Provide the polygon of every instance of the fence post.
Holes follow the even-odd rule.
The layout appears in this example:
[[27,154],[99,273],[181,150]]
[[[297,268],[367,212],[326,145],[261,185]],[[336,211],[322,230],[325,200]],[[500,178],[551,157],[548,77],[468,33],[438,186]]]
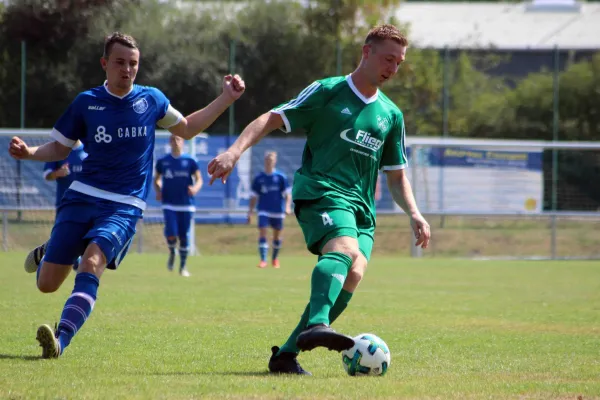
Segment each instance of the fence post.
[[[414,196],[416,201],[417,175],[416,170],[419,147],[415,146],[411,152],[411,159],[409,165],[411,169],[411,182]],[[415,245],[416,241],[411,228],[409,233],[410,241],[411,257],[416,258],[422,257],[422,248]],[[411,217],[407,215],[409,218]]]
[[3,248],[4,252],[8,252],[8,222],[7,211],[3,209],[3,215],[2,219],[3,223],[3,230],[2,228],[3,236]]
[[[23,39],[21,42],[21,87],[20,110],[20,128],[25,129],[25,119],[26,97],[26,69],[27,65],[26,60],[26,43]],[[17,173],[16,196],[16,201],[18,209],[17,215],[17,219],[19,222],[22,220],[21,201],[22,179],[22,169],[21,160],[17,160]]]
[[[560,54],[557,44],[554,48],[553,88],[553,140],[554,142],[558,141],[559,131],[559,80]],[[552,180],[551,209],[553,213],[557,211],[558,169],[558,150],[553,148],[552,153]],[[551,259],[557,259],[557,216],[553,214],[551,221]]]
[[340,39],[338,34],[338,36],[336,39],[336,75],[338,76],[342,75],[342,47]]
[[[449,137],[449,103],[450,99],[449,92],[449,70],[451,61],[449,48],[447,45],[444,50],[443,67],[443,85],[442,112],[443,124],[442,129],[444,138]],[[444,194],[445,172],[445,165],[442,163],[440,170],[440,177],[438,190],[439,192],[438,198],[439,204],[439,210],[443,212],[445,208],[444,200],[445,198]],[[444,228],[445,224],[445,215],[442,215],[440,219],[440,228]]]
[[138,238],[137,247],[137,251],[139,254],[143,253],[143,239],[144,233],[143,235],[144,229],[144,223],[143,218],[140,218],[138,223],[139,225],[138,233],[137,234]]
[[[231,223],[231,219],[230,210],[233,208],[234,202],[232,198],[233,195],[231,185],[231,180],[228,180],[225,185],[225,205],[228,210],[226,216],[226,223],[229,224]],[[227,141],[227,148],[231,145],[233,135],[235,134],[235,103],[231,103],[229,110],[229,125]],[[236,45],[236,41],[231,39],[230,43],[229,56],[229,64],[228,66],[230,74],[235,74]]]

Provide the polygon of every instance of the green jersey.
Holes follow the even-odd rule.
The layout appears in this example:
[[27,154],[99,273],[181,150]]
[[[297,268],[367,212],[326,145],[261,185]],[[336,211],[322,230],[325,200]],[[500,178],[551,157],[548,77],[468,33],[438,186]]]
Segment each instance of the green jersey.
[[378,170],[393,170],[402,169],[407,166],[407,158],[405,148],[405,132],[403,114],[395,104],[380,91],[370,98],[365,97],[356,89],[350,75],[344,77],[333,77],[316,81],[302,91],[296,98],[273,109],[272,112],[281,115],[287,132],[297,128],[304,128],[307,134],[307,141],[304,150],[301,167],[295,172],[293,192],[293,200],[315,200],[325,196],[342,197],[360,207],[375,219],[375,204],[374,197]]

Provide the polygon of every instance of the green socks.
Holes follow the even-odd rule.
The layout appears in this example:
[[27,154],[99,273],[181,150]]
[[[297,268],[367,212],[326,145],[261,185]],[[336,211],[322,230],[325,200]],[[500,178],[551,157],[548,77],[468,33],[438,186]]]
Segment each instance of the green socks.
[[335,252],[331,252],[320,257],[319,261],[313,271],[311,282],[311,289],[309,317],[307,325],[325,324],[330,325],[329,313],[341,291],[349,270],[352,264],[351,258],[343,253]]
[[[279,354],[282,352],[290,352],[298,354],[299,350],[296,344],[297,337],[307,326],[310,307],[310,303],[306,307],[299,323],[286,342],[280,349]],[[338,318],[347,307],[352,297],[353,293],[347,291],[342,289],[334,305],[329,312],[330,325]]]
[[347,307],[352,297],[353,293],[347,291],[342,289],[337,299],[334,304],[329,313],[329,320],[331,325],[338,318]]
[[309,315],[310,305],[309,303],[305,309],[301,317],[300,321],[288,339],[285,344],[282,345],[278,353],[278,355],[283,352],[290,352],[298,354],[300,351],[296,344],[296,339],[305,328],[306,330]]
[[299,349],[296,345],[296,340],[299,334],[309,325],[324,323],[328,325],[338,318],[347,306],[353,294],[342,289],[343,285],[352,262],[349,256],[342,253],[332,252],[320,257],[318,262],[313,272],[311,280],[311,295],[310,302],[306,307],[302,315],[299,323],[286,342],[280,349],[279,353],[286,352],[299,353]]

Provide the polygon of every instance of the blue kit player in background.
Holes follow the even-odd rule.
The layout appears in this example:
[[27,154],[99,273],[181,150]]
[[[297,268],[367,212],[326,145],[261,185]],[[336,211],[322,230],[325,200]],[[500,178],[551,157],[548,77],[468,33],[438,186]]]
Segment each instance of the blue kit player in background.
[[49,241],[30,252],[25,262],[26,272],[37,272],[37,288],[44,293],[55,292],[67,278],[75,261],[81,256],[72,293],[66,302],[56,329],[44,324],[38,328],[36,337],[42,348],[42,358],[55,358],[61,355],[88,318],[96,302],[100,278],[107,267],[115,270],[123,259],[134,236],[137,222],[143,213],[151,184],[156,124],[185,139],[190,139],[210,126],[244,91],[244,83],[239,76],[228,75],[223,78],[223,93],[207,106],[185,117],[175,109],[161,91],[153,87],[133,85],[140,63],[140,51],[133,37],[116,32],[105,38],[104,50],[100,63],[107,76],[104,84],[80,93],[58,120],[50,134],[53,141],[38,147],[29,147],[20,137],[13,137],[9,145],[9,154],[16,159],[48,162],[66,159],[77,141],[81,140],[88,155],[83,162],[83,168],[64,195],[60,204]]
[[268,243],[267,238],[267,230],[269,226],[273,229],[273,239],[272,266],[279,269],[280,265],[278,257],[282,242],[283,223],[285,216],[291,214],[291,189],[286,176],[280,172],[275,170],[277,159],[277,153],[273,151],[265,153],[264,166],[264,171],[258,174],[254,179],[252,185],[252,193],[249,206],[248,220],[249,224],[256,205],[258,213],[259,245],[260,262],[257,267],[264,268],[267,266]]
[[58,207],[65,192],[74,180],[77,173],[81,173],[83,160],[87,157],[87,153],[85,153],[82,142],[78,140],[68,157],[64,160],[49,162],[45,163],[43,175],[45,180],[52,181],[56,181],[56,197],[55,206]]
[[190,155],[182,154],[184,142],[181,137],[173,135],[170,138],[171,153],[158,160],[155,169],[154,185],[157,199],[162,202],[165,224],[164,232],[169,250],[169,255],[167,267],[171,272],[174,266],[175,248],[179,237],[179,244],[180,266],[179,271],[181,276],[189,277],[190,275],[186,267],[187,256],[190,248],[194,244],[190,243],[191,223],[195,212],[194,197],[201,188],[203,183],[202,177],[197,163]]

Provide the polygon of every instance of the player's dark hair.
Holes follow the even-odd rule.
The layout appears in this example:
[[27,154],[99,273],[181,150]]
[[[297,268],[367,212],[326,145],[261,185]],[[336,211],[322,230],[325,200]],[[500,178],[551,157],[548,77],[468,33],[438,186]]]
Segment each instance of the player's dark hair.
[[118,32],[114,32],[105,38],[104,46],[104,50],[103,57],[107,59],[109,56],[112,49],[113,45],[117,43],[126,47],[133,49],[139,49],[136,40],[132,36],[128,35]]
[[365,40],[365,44],[375,44],[380,43],[386,40],[392,40],[399,44],[403,46],[408,46],[409,42],[405,35],[401,31],[393,25],[389,24],[385,24],[374,27],[370,30]]

